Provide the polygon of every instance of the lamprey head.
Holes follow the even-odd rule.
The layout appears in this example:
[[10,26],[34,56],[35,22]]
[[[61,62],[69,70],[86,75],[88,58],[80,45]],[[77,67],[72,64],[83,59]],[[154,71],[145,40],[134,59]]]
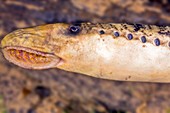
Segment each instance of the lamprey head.
[[[63,24],[64,25],[57,24],[59,25],[53,24],[49,25],[44,25],[36,27],[30,28],[20,29],[13,32],[5,36],[4,38],[1,42],[2,50],[3,53],[5,58],[11,62],[21,67],[31,69],[43,69],[52,68],[57,66],[63,62],[63,59],[59,57],[56,53],[56,50],[59,50],[63,41],[59,40],[58,37],[54,37],[53,35],[61,30],[60,26],[66,26]],[[56,42],[57,40],[57,44]]]
[[58,24],[53,24],[43,25],[36,27],[21,29],[15,31],[5,36],[3,40],[1,42],[2,50],[5,58],[11,62],[21,67],[31,69],[38,69],[57,68],[55,67],[69,71],[78,72],[84,73],[85,72],[93,71],[97,69],[92,69],[94,63],[92,62],[98,62],[98,58],[97,60],[95,56],[97,50],[96,49],[96,41],[99,37],[98,32],[94,33],[95,32],[91,33],[92,29],[88,27],[88,24],[72,24],[56,23]]

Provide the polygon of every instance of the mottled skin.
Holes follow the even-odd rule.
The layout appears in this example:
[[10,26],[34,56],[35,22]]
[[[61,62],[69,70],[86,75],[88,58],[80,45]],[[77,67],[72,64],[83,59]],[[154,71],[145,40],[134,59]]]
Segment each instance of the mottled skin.
[[[70,28],[71,24],[59,23],[55,24],[44,25],[36,27],[17,30],[7,35],[1,42],[2,50],[6,59],[13,63],[25,68],[34,69],[38,69],[57,68],[62,69],[68,71],[80,73],[100,78],[110,79],[110,80],[133,81],[163,82],[170,82],[170,49],[169,45],[170,39],[170,26],[163,27],[135,24],[136,25],[122,24],[100,24],[84,23],[77,25],[80,30],[79,32],[75,33],[70,32]],[[143,43],[141,40],[142,35],[146,37],[146,43]],[[129,40],[127,36],[128,34],[132,34],[133,38],[132,40]],[[118,32],[120,36],[114,36],[114,32]],[[155,39],[159,39],[158,46],[155,42]]]

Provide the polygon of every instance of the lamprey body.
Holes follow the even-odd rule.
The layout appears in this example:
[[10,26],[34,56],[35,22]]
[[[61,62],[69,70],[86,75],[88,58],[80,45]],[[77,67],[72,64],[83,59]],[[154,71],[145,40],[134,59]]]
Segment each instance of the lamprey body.
[[17,30],[9,34],[1,41],[1,45],[4,56],[6,59],[15,64],[24,68],[33,69],[40,69],[57,68],[62,69],[68,71],[80,73],[88,75],[95,77],[113,80],[128,81],[155,82],[170,82],[170,27],[166,26],[145,25],[137,24],[116,24],[112,23],[106,24],[97,24],[89,23],[73,24],[57,23],[55,24],[42,25],[35,27]]

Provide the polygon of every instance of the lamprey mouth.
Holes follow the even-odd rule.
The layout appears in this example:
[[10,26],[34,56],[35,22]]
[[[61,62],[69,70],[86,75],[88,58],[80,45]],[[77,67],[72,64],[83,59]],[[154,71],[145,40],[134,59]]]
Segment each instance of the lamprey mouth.
[[59,57],[51,53],[48,53],[35,50],[29,48],[21,47],[4,47],[2,51],[3,51],[4,55],[5,58],[11,62],[15,64],[24,68],[33,69],[44,69],[51,68],[55,67],[61,63],[62,59]]

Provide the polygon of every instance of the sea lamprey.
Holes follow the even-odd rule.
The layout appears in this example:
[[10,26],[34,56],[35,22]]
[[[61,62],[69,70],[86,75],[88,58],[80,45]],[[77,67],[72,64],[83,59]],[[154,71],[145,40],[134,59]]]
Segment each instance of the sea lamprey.
[[170,82],[170,26],[141,25],[143,24],[120,24],[116,23],[100,24],[89,23],[73,24],[57,23],[55,24],[42,25],[36,27],[21,29],[15,31],[5,36],[1,43],[3,53],[5,58],[9,61],[21,67],[31,69],[40,69],[57,68],[68,71],[75,72],[95,77],[113,80],[130,81],[136,81],[159,82]]

